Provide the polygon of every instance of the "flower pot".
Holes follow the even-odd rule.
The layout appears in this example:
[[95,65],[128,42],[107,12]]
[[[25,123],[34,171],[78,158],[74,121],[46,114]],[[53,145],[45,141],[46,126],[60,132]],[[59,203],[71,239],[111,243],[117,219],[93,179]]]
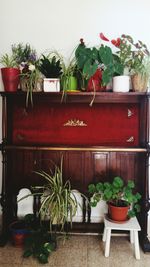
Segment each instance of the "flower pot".
[[29,230],[27,229],[22,221],[16,221],[11,224],[10,224],[9,228],[11,235],[13,245],[18,247],[22,247],[24,244],[25,239],[28,235],[29,234]]
[[1,68],[2,78],[4,86],[5,91],[12,92],[17,91],[19,85],[20,79],[20,70],[16,68]]
[[[36,79],[32,85],[32,92],[40,92],[42,91],[43,83],[43,79],[39,78],[37,79]],[[30,82],[28,78],[24,77],[21,77],[20,82],[20,87],[22,91],[27,92],[29,89]]]
[[43,87],[44,92],[59,92],[60,90],[60,79],[54,78],[44,78],[44,89]]
[[120,75],[122,76],[117,76],[113,77],[113,91],[116,92],[129,92],[130,88],[130,77],[125,75]]
[[92,75],[88,81],[88,83],[86,89],[88,91],[105,91],[106,89],[106,87],[104,86],[102,86],[102,71],[99,69],[97,69],[97,70],[93,76]]
[[142,76],[141,74],[136,74],[132,76],[131,79],[132,83],[132,87],[133,91],[141,92],[145,92],[147,91],[148,79],[146,76]]
[[126,221],[128,217],[127,216],[129,208],[129,206],[120,206],[122,207],[115,206],[111,203],[108,203],[108,211],[110,219],[114,220],[115,221]]
[[65,87],[66,87],[65,90],[72,91],[77,90],[77,81],[76,77],[72,76],[66,78]]

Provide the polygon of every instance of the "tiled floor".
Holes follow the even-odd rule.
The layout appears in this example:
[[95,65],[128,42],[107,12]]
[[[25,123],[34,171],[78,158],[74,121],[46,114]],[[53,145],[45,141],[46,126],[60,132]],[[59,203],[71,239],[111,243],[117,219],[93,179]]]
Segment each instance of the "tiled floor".
[[[111,244],[110,257],[106,258],[104,256],[104,245],[101,239],[101,236],[86,236],[88,235],[81,236],[78,235],[74,236],[70,236],[68,240],[66,240],[64,244],[60,240],[57,249],[49,258],[49,263],[44,265],[43,266],[48,267],[110,267],[150,267],[150,254],[144,254],[141,250],[141,260],[136,260],[134,256],[134,251],[132,246],[128,240],[128,237],[124,236],[120,237],[112,237]],[[2,248],[0,248],[0,267],[33,267],[37,267],[42,266],[41,264],[31,257],[27,259],[22,258],[22,249],[14,247],[9,244]]]

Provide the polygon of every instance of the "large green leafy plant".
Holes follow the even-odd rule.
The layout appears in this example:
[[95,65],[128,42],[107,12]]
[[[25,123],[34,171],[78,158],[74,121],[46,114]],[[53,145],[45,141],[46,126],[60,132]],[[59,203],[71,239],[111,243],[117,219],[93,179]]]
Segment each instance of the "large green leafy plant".
[[90,202],[92,207],[95,207],[100,200],[102,199],[113,204],[114,206],[118,206],[118,207],[122,206],[126,206],[130,205],[131,207],[128,213],[128,214],[131,218],[137,214],[135,213],[140,211],[140,206],[137,202],[141,199],[141,195],[138,192],[134,194],[134,190],[135,186],[134,182],[130,180],[125,184],[122,178],[118,176],[114,178],[112,182],[107,182],[101,183],[103,182],[99,182],[96,184],[90,184],[88,188],[88,190],[91,196],[91,202]]
[[40,263],[44,263],[42,264],[48,263],[48,258],[52,252],[56,249],[56,240],[55,236],[50,235],[45,228],[40,225],[38,229],[34,230],[34,229],[30,231],[30,234],[26,237],[24,246],[24,250],[23,257],[28,258],[26,257],[32,256],[37,259]]
[[86,46],[82,38],[75,52],[75,54],[77,62],[79,69],[81,69],[85,78],[89,79],[96,71],[99,67],[102,71],[102,79],[103,85],[107,85],[111,80],[114,75],[121,75],[123,72],[124,68],[122,64],[121,63],[120,59],[117,55],[113,54],[111,48],[107,46],[102,45],[99,47],[94,47],[90,48]]

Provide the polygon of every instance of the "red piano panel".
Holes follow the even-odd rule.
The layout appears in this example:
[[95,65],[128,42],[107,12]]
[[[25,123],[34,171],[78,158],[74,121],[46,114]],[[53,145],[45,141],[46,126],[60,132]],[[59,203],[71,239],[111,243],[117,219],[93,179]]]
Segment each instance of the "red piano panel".
[[34,105],[34,107],[27,110],[27,111],[20,105],[13,107],[13,133],[12,140],[13,144],[59,145],[100,146],[114,146],[135,147],[139,145],[139,108],[138,104],[117,104],[109,103],[95,104],[91,107],[87,104],[73,103],[75,104],[66,103],[60,104],[51,104],[39,103]]

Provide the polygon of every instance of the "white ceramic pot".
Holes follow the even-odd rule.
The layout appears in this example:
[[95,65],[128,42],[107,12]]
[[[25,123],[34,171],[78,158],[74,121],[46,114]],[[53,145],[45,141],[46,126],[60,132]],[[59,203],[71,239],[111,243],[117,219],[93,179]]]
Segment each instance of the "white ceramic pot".
[[43,88],[44,92],[60,92],[60,79],[54,78],[44,78],[44,86]]
[[113,91],[116,92],[129,92],[130,88],[130,76],[122,75],[121,76],[117,76],[113,77]]

